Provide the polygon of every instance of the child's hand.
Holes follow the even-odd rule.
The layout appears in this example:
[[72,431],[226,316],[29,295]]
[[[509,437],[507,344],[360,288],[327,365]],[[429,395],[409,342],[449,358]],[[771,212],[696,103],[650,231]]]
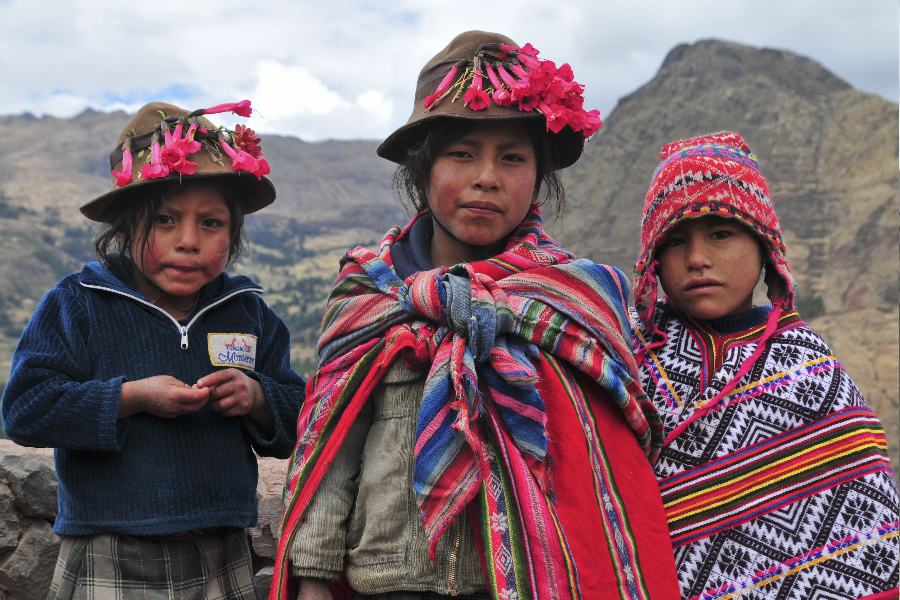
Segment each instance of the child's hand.
[[193,388],[177,379],[167,375],[161,375],[134,381],[123,382],[118,415],[118,419],[124,418],[140,412],[145,412],[161,418],[173,418],[199,411],[206,403],[209,398],[209,390]]
[[269,430],[274,429],[274,419],[262,388],[258,381],[248,376],[238,369],[230,368],[216,371],[200,379],[193,387],[199,390],[209,390],[210,407],[226,417],[247,416],[263,428]]

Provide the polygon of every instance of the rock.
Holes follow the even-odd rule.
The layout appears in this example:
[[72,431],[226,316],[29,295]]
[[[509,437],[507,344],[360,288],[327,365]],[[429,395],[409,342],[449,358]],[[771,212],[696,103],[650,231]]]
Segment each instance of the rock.
[[270,496],[259,499],[259,525],[249,530],[253,551],[260,557],[274,560],[277,550],[281,519],[283,511],[283,505],[280,496]]
[[272,580],[274,573],[274,567],[268,566],[260,569],[256,574],[254,578],[254,584],[256,588],[257,597],[261,599],[268,598],[270,592]]
[[0,554],[10,551],[15,549],[21,532],[18,516],[16,512],[16,500],[14,495],[6,484],[0,482]]
[[41,519],[35,519],[28,524],[16,549],[5,557],[0,564],[0,583],[8,592],[9,597],[18,600],[45,600],[54,571],[61,543],[60,538],[53,532],[50,523]]
[[43,518],[52,522],[58,513],[57,491],[58,487],[53,458],[43,454],[17,454],[0,451],[0,474],[8,483],[10,489],[15,496],[18,509],[26,516]]

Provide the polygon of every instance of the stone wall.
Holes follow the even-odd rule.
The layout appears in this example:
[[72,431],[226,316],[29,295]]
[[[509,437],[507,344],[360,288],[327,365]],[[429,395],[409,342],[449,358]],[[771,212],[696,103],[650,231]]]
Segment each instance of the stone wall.
[[[60,539],[51,529],[57,513],[57,487],[52,450],[20,447],[7,440],[0,440],[0,600],[46,600],[60,545]],[[258,526],[248,530],[254,562],[257,590],[260,599],[267,598],[271,582],[282,508],[281,496],[287,461],[272,459],[260,459],[260,517]]]

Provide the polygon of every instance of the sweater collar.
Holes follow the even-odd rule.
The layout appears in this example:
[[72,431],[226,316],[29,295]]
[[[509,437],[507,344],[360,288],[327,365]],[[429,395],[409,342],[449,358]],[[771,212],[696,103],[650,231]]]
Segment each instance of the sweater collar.
[[433,269],[430,259],[430,241],[433,234],[433,224],[431,219],[425,218],[416,218],[407,231],[407,234],[399,237],[391,249],[391,256],[394,268],[399,278],[404,280],[411,275],[421,271],[429,271]]
[[719,318],[706,321],[709,326],[717,333],[721,335],[728,335],[748,330],[759,326],[766,323],[768,316],[772,309],[771,305],[765,305],[752,308],[746,311],[731,315],[727,315]]
[[[105,267],[100,263],[95,261],[87,263],[78,276],[79,283],[83,286],[94,288],[106,289],[118,293],[134,297],[140,300],[147,300],[133,284],[117,253],[109,256],[109,268]],[[198,308],[217,301],[222,298],[240,291],[248,291],[262,293],[263,289],[246,276],[242,275],[230,276],[223,273],[202,287]]]

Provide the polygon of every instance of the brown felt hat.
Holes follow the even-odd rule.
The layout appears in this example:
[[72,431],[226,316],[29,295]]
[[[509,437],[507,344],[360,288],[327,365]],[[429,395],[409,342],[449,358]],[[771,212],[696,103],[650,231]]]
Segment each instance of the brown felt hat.
[[[523,111],[515,103],[511,106],[502,106],[492,102],[484,109],[474,110],[466,105],[462,97],[447,96],[426,110],[425,100],[435,92],[447,74],[464,60],[466,65],[458,67],[460,72],[473,67],[476,55],[484,44],[498,44],[518,46],[515,42],[502,34],[480,31],[468,31],[457,36],[422,68],[418,77],[412,113],[405,125],[399,128],[386,138],[376,151],[379,156],[396,163],[402,163],[406,158],[410,149],[420,143],[432,126],[447,119],[484,120],[545,119],[541,113],[534,111]],[[567,125],[558,134],[547,131],[558,147],[558,162],[556,169],[565,168],[576,162],[583,152],[585,138],[583,134],[575,131]]]
[[[155,102],[144,105],[134,116],[123,130],[110,157],[110,167],[113,172],[122,171],[124,156],[123,145],[127,138],[133,163],[130,181],[121,185],[114,173],[111,190],[83,205],[79,210],[90,220],[109,223],[116,213],[116,206],[128,201],[133,190],[146,186],[216,177],[224,179],[239,188],[245,214],[253,213],[272,203],[276,195],[275,187],[267,177],[259,176],[247,171],[234,171],[232,160],[218,144],[220,132],[207,118],[200,116],[204,111],[191,112],[170,104]],[[194,117],[200,128],[206,128],[206,133],[198,130],[193,138],[202,145],[200,149],[188,155],[187,160],[196,163],[193,174],[182,174],[174,170],[165,176],[153,179],[141,177],[142,169],[149,160],[155,132],[158,143],[163,144],[166,129],[171,133],[181,119],[183,130],[187,130]],[[233,139],[226,132],[222,132],[226,141]]]

